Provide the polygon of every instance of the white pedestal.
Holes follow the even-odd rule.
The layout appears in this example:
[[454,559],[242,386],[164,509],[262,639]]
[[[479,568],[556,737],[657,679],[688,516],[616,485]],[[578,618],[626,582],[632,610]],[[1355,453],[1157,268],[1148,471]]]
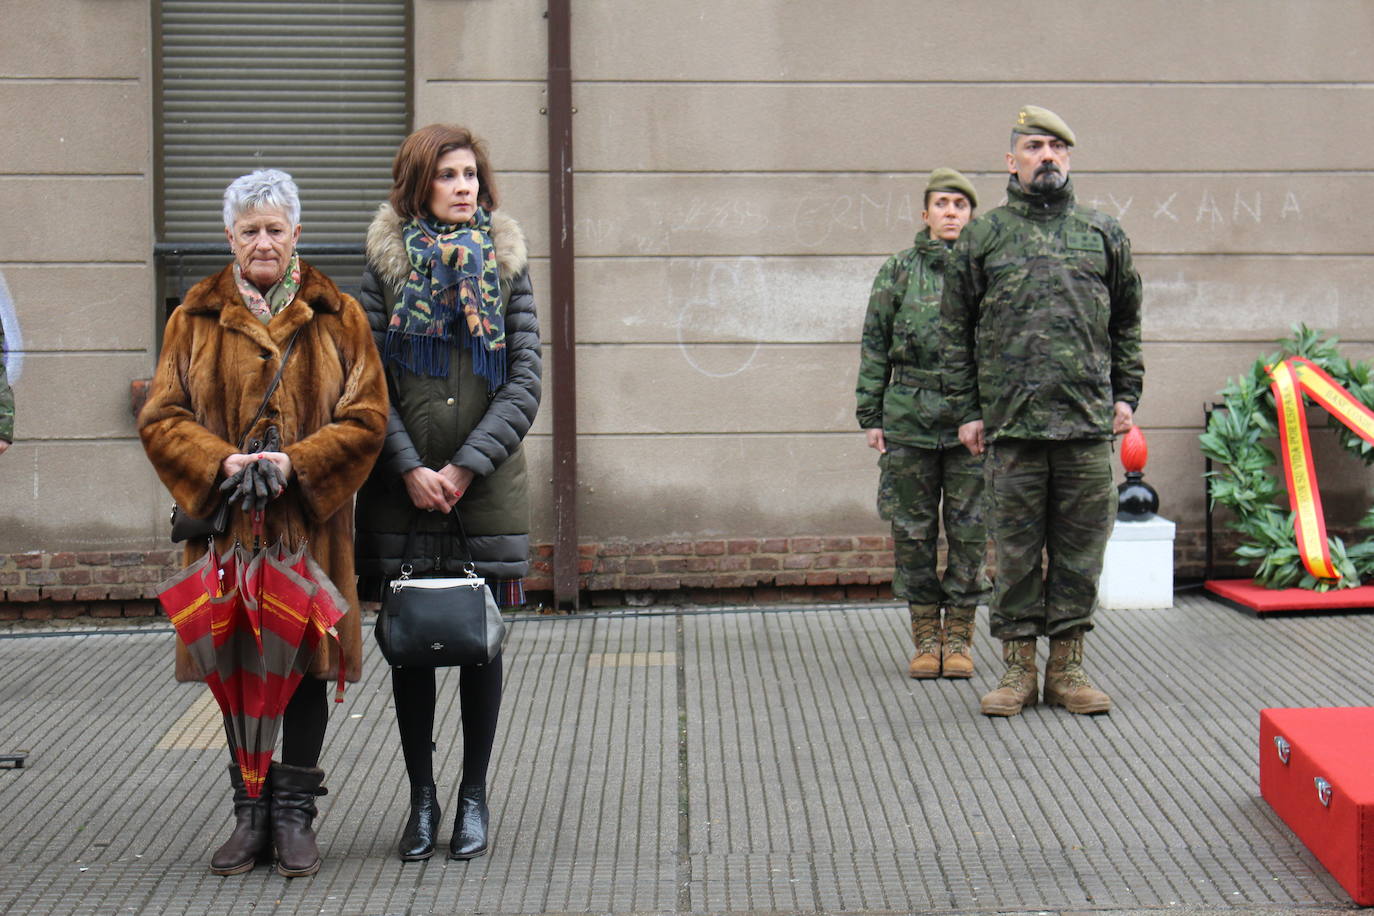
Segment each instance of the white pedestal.
[[1173,607],[1173,584],[1175,523],[1157,516],[1149,521],[1116,521],[1106,549],[1103,568],[1099,583],[1098,604],[1105,609],[1161,609]]

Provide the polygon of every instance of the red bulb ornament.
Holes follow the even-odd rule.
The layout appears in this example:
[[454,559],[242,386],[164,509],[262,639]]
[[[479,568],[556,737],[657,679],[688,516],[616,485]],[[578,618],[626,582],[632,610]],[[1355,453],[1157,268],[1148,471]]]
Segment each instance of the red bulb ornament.
[[1122,439],[1120,447],[1121,460],[1126,473],[1126,481],[1118,487],[1118,519],[1124,521],[1145,521],[1155,517],[1159,507],[1159,497],[1153,487],[1143,481],[1143,471],[1148,455],[1148,449],[1144,435],[1140,428],[1133,426]]
[[1121,444],[1121,461],[1124,468],[1127,472],[1142,472],[1148,458],[1148,447],[1142,430],[1134,425],[1125,435]]

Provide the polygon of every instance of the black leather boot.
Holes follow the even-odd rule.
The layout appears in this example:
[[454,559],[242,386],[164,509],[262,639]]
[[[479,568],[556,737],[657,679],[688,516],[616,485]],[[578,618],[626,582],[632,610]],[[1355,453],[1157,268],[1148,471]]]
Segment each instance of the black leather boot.
[[215,875],[233,875],[249,871],[257,864],[271,861],[271,845],[270,800],[271,770],[259,798],[252,798],[248,795],[239,767],[231,763],[228,769],[233,791],[233,800],[236,822],[230,837],[212,856],[210,870]]
[[485,785],[460,786],[458,808],[453,835],[450,844],[449,858],[459,860],[471,859],[485,854],[489,847],[488,837],[489,813],[485,798]]
[[273,783],[271,816],[273,841],[276,851],[278,873],[287,877],[307,876],[318,872],[321,862],[312,823],[317,813],[315,798],[327,794],[327,790],[322,786],[324,771],[314,767],[298,767],[275,763],[272,769]]
[[399,843],[399,854],[402,861],[415,861],[429,859],[435,851],[438,824],[442,815],[437,799],[436,786],[431,784],[411,787],[410,813]]

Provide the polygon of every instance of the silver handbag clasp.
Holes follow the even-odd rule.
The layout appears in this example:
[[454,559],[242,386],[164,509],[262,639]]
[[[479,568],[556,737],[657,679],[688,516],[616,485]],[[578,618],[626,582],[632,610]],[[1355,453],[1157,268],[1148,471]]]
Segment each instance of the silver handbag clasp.
[[1287,766],[1290,758],[1291,747],[1289,742],[1283,736],[1277,735],[1273,738],[1277,754],[1281,762]]
[[1315,777],[1314,782],[1319,800],[1323,806],[1329,807],[1332,794],[1332,786],[1327,780],[1321,777]]
[[400,578],[391,580],[389,584],[392,592],[396,593],[400,591],[405,581],[408,580],[413,572],[413,565],[407,562],[403,562],[400,568]]

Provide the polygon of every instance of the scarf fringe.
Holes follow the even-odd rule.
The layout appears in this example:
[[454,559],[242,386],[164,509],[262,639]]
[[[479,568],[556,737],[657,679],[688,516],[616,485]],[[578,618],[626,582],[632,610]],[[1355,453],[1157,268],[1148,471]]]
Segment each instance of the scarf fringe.
[[[420,334],[412,334],[394,328],[387,330],[383,359],[388,364],[398,366],[416,375],[446,378],[450,370],[450,341],[442,337]],[[487,381],[488,391],[494,391],[505,383],[507,374],[507,355],[504,345],[489,351],[483,340],[470,334],[464,326],[463,332],[467,340],[473,363],[473,373]]]
[[470,351],[472,356],[474,374],[486,380],[489,392],[495,390],[505,383],[507,372],[506,350],[504,344],[495,349],[488,349],[483,340],[472,335],[464,328],[464,332],[468,338]]
[[416,375],[435,377],[447,377],[450,366],[450,343],[446,338],[429,335],[407,333],[397,328],[392,328],[387,331],[383,358],[386,363],[400,367]]

